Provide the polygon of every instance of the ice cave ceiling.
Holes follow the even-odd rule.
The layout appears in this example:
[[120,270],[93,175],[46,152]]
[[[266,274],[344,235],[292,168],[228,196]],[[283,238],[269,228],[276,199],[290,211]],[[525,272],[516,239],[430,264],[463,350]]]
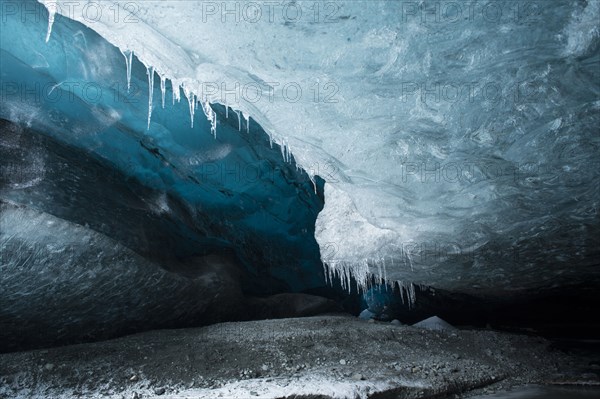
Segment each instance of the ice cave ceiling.
[[[49,1],[2,3],[2,97],[0,117],[24,126],[99,159],[150,190],[135,200],[120,196],[120,218],[135,217],[128,209],[152,209],[164,235],[186,236],[186,240],[173,240],[173,251],[186,255],[204,246],[233,245],[246,263],[268,267],[271,274],[298,288],[316,287],[323,278],[318,255],[332,271],[365,282],[370,273],[387,279],[476,294],[498,295],[600,281],[600,221],[598,217],[600,164],[600,2],[595,0],[538,2],[484,1],[465,2],[393,1],[272,2],[144,1],[89,2]],[[41,199],[53,189],[36,175],[2,192],[2,197],[62,217],[60,209],[43,208]],[[156,251],[162,235],[142,249],[134,231],[115,232],[99,223],[105,213],[99,207],[97,215],[70,215],[75,223],[98,222],[93,228],[139,251]],[[42,150],[26,153],[38,174],[47,174]],[[128,91],[126,61],[132,51],[131,86]]]

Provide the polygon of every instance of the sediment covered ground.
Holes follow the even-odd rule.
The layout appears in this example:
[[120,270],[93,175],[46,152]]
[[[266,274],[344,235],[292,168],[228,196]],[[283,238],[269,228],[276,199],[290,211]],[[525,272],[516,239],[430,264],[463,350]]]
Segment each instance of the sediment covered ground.
[[315,317],[226,323],[191,329],[152,331],[103,342],[0,355],[0,398],[209,398],[418,398],[463,397],[530,383],[545,383],[573,379],[563,369],[573,361],[566,354],[551,350],[549,342],[544,339],[489,331],[457,329],[435,331],[388,323],[370,322],[343,315],[324,315]]

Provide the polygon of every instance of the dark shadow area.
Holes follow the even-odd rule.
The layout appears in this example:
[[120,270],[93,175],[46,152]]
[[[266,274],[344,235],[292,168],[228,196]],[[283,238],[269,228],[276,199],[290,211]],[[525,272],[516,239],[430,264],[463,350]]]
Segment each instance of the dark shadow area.
[[373,311],[377,320],[388,321],[397,319],[406,324],[413,324],[432,316],[438,316],[453,325],[544,336],[552,339],[579,340],[597,340],[600,335],[600,316],[597,311],[600,306],[600,295],[593,284],[589,286],[577,286],[532,293],[526,293],[508,298],[479,297],[422,286],[414,286],[416,303],[409,305],[406,300],[406,293],[402,298],[397,285],[393,288],[379,285],[363,294],[362,307]]

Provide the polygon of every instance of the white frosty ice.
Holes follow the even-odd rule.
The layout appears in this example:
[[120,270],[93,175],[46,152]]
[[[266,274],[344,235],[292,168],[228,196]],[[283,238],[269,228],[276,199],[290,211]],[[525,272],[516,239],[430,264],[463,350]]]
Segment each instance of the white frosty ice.
[[[499,291],[553,285],[553,278],[574,265],[589,267],[589,236],[594,233],[581,228],[582,223],[593,222],[598,203],[598,188],[591,183],[598,178],[598,163],[599,83],[593,72],[599,58],[577,59],[598,52],[598,0],[583,2],[555,1],[550,8],[543,3],[485,0],[469,2],[335,1],[256,2],[116,1],[117,7],[92,15],[85,10],[98,2],[42,1],[49,9],[89,26],[124,52],[126,60],[131,51],[153,72],[174,84],[173,101],[179,100],[179,86],[190,103],[191,118],[199,101],[216,134],[216,117],[208,102],[227,104],[247,121],[252,117],[282,148],[284,160],[294,160],[312,176],[325,178],[325,208],[318,217],[316,235],[325,262],[348,282],[351,273],[362,286],[368,283],[369,272],[393,281],[407,281],[466,291]],[[573,242],[581,243],[578,250],[570,250]],[[50,13],[49,36],[54,14]]]
[[439,330],[437,331],[446,330],[455,330],[455,327],[454,327],[442,319],[437,316],[433,316],[414,324],[414,327],[422,328],[432,330]]

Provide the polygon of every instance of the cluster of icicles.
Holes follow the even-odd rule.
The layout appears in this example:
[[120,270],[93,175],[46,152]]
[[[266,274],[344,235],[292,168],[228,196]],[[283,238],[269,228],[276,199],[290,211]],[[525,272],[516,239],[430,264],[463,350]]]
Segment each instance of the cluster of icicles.
[[[212,108],[207,98],[200,99],[191,89],[187,88],[183,82],[179,82],[174,79],[167,79],[171,81],[172,95],[172,103],[181,102],[181,90],[188,101],[189,107],[191,128],[194,128],[194,116],[199,102],[204,113],[211,125],[211,133],[216,139],[217,127],[217,116],[215,112]],[[138,59],[144,66],[147,72],[149,93],[148,94],[148,105],[147,128],[149,131],[151,124],[153,106],[154,86],[155,73],[159,76],[160,80],[161,97],[161,107],[165,109],[166,85],[167,78],[159,73],[153,66],[147,65],[138,57]],[[51,36],[53,26],[57,10],[57,3],[49,2],[43,2],[48,11],[48,26],[45,41],[48,42]],[[131,87],[131,75],[134,51],[119,49],[124,56],[126,64],[127,90],[129,91]],[[292,154],[290,150],[289,145],[283,138],[275,141],[280,146],[282,157],[286,163],[293,163]],[[238,130],[241,131],[242,127],[242,117],[245,121],[246,125],[246,131],[250,132],[250,116],[245,114],[243,111],[234,110],[238,119]],[[308,176],[313,186],[315,194],[317,193],[317,187],[315,178],[308,172]],[[274,139],[272,135],[268,134],[271,149],[273,147]],[[225,104],[226,119],[229,117],[229,107]],[[300,166],[296,162],[296,168],[300,170]]]
[[[371,288],[374,282],[366,260],[358,268],[356,264],[351,265],[323,262],[325,270],[325,280],[331,284],[336,276],[340,279],[342,287],[349,292],[352,290],[351,283],[353,277],[355,278],[356,288],[360,291],[365,291]],[[189,107],[191,128],[194,128],[194,116],[199,102],[204,113],[211,125],[211,133],[216,139],[217,118],[216,113],[212,108],[208,99],[200,99],[182,83],[170,78],[172,90],[172,103],[181,102],[181,90],[189,102]],[[166,85],[167,79],[155,70],[153,66],[146,65],[142,60],[137,58],[146,68],[149,88],[148,103],[147,130],[150,129],[153,105],[154,85],[155,73],[160,77],[161,105],[165,109]],[[409,306],[413,306],[416,300],[415,285],[411,283],[406,283],[402,281],[391,282],[387,279],[384,263],[383,268],[378,264],[381,285],[392,286],[397,283],[400,292],[402,303],[406,302]],[[127,89],[130,90],[133,58],[133,51],[120,49],[125,59],[126,67]],[[50,39],[57,9],[55,3],[44,3],[49,13],[48,22],[48,28],[45,40],[47,43]],[[282,157],[286,163],[293,163],[293,158],[288,144],[282,140],[280,144]],[[250,116],[245,114],[241,111],[234,110],[238,118],[238,131],[242,128],[241,117],[245,120],[247,133],[250,128]],[[316,180],[311,174],[307,173],[316,194],[317,190]],[[270,147],[273,148],[273,136],[269,134]],[[225,105],[226,119],[229,115],[229,107]],[[295,162],[297,170],[300,166]]]
[[[416,287],[414,283],[399,281],[392,281],[387,279],[385,259],[375,263],[379,273],[376,275],[369,270],[369,260],[364,260],[361,262],[353,262],[349,263],[341,261],[335,261],[323,262],[325,281],[332,285],[336,276],[340,281],[342,288],[348,292],[352,292],[352,279],[354,279],[356,290],[359,292],[365,292],[376,286],[383,286],[387,288],[394,289],[396,284],[399,292],[402,303],[407,304],[409,308],[415,307],[416,299]],[[374,276],[380,276],[376,279]]]
[[[194,117],[198,102],[200,104],[204,113],[211,125],[211,133],[216,139],[216,133],[217,119],[216,114],[210,105],[208,99],[199,99],[190,89],[186,88],[184,84],[171,80],[173,103],[180,102],[182,89],[185,96],[188,100],[190,113],[191,125],[193,129]],[[167,79],[159,74],[152,66],[145,65],[141,59],[140,60],[146,68],[148,80],[148,86],[149,90],[148,97],[148,108],[147,129],[150,129],[153,105],[154,84],[155,72],[160,77],[160,86],[162,97],[162,108],[165,109],[166,81]],[[48,11],[48,27],[45,40],[46,44],[50,39],[57,10],[57,5],[54,3],[44,3]],[[125,58],[127,73],[127,89],[130,90],[131,84],[131,74],[133,58],[133,50],[120,50]],[[250,117],[243,114],[242,115],[246,121],[248,130],[250,123]],[[240,112],[237,112],[239,129],[241,130]]]
[[[197,103],[200,103],[203,111],[211,125],[211,133],[216,137],[217,118],[207,99],[200,101],[194,93],[183,85],[171,80],[172,92],[172,100],[173,104],[181,101],[181,91],[183,90],[185,96],[188,100],[190,113],[191,124],[191,128],[193,128],[194,119]],[[155,74],[158,74],[160,81],[160,86],[162,98],[162,108],[165,109],[166,85],[167,79],[156,72],[153,67],[144,64],[147,73],[149,93],[148,94],[148,108],[147,129],[150,129],[153,105],[154,87],[154,82]],[[127,74],[127,89],[130,90],[131,80],[131,74],[133,58],[133,51],[129,50],[121,50],[126,62]],[[248,124],[249,126],[249,117],[244,116]]]

